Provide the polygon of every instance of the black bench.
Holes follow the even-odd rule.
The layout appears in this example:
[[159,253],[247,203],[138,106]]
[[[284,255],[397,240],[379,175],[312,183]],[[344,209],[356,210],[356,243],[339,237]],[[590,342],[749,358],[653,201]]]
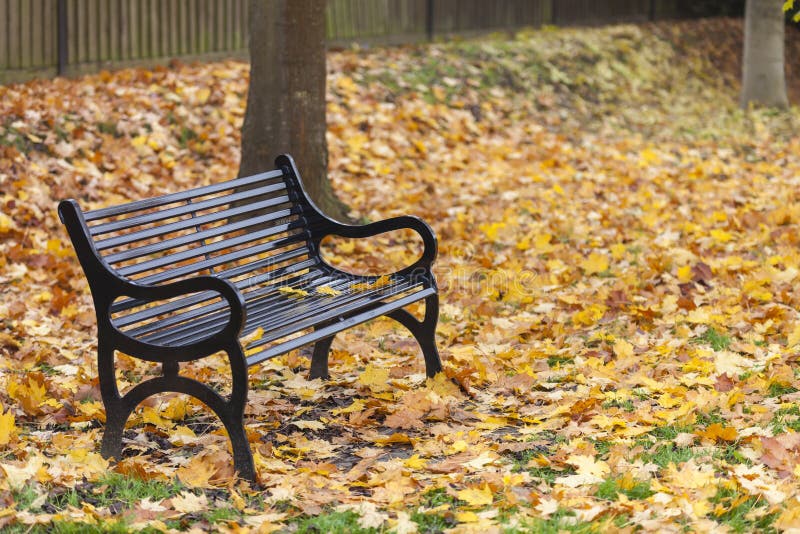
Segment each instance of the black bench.
[[[235,468],[243,478],[255,479],[253,459],[243,425],[243,412],[247,396],[249,367],[302,346],[314,343],[310,374],[312,378],[328,376],[328,354],[334,334],[379,316],[389,316],[409,329],[422,348],[428,377],[442,370],[435,342],[435,329],[438,317],[438,293],[431,267],[437,252],[437,241],[430,227],[417,217],[402,216],[361,226],[344,225],[327,217],[310,201],[291,156],[283,155],[276,159],[276,170],[194,189],[83,213],[74,199],[59,203],[59,216],[67,229],[90,286],[98,322],[98,375],[107,418],[101,449],[103,457],[121,459],[123,428],[132,410],[147,397],[160,392],[181,392],[200,399],[220,417],[231,439]],[[343,272],[322,261],[319,243],[330,234],[358,239],[406,227],[420,234],[425,248],[419,261],[388,276],[361,276]],[[203,358],[220,351],[226,351],[232,372],[232,392],[227,399],[202,383],[179,374],[179,363]],[[115,351],[161,364],[161,376],[141,382],[121,397],[115,378]],[[425,300],[425,317],[421,322],[403,307]],[[241,339],[247,335],[252,341],[244,352]]]

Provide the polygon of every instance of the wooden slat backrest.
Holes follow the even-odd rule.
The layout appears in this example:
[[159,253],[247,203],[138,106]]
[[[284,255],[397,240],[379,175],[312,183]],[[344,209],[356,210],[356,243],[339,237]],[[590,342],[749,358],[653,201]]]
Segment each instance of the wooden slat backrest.
[[[250,298],[263,298],[265,293],[271,293],[279,280],[306,273],[319,262],[309,247],[309,230],[316,216],[303,204],[292,180],[280,170],[270,172],[85,213],[84,217],[96,249],[104,261],[121,276],[140,283],[158,284],[204,274],[230,279]],[[139,316],[152,316],[152,311],[139,310],[120,320],[124,324],[134,324]],[[117,312],[136,307],[137,303],[131,299],[116,303],[112,311]],[[183,307],[198,303],[186,298]]]

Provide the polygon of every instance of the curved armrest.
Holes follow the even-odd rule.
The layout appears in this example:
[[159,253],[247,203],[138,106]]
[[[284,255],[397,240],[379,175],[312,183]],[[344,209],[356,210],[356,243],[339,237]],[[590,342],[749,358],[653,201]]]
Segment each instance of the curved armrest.
[[435,234],[430,226],[418,217],[405,215],[378,221],[363,225],[349,225],[333,221],[324,227],[323,231],[324,235],[338,235],[343,237],[356,238],[369,237],[394,230],[407,229],[415,230],[422,239],[424,247],[422,257],[411,265],[399,271],[400,274],[410,272],[420,267],[424,267],[429,270],[437,255],[438,246]]
[[315,203],[308,194],[292,157],[285,153],[276,158],[275,163],[276,167],[282,169],[285,175],[291,180],[295,180],[301,196],[301,201],[315,212],[322,220],[319,237],[314,240],[317,246],[326,235],[336,235],[355,238],[368,237],[395,230],[408,228],[414,230],[421,236],[424,246],[422,257],[410,266],[400,270],[395,274],[407,274],[421,268],[430,271],[431,266],[437,255],[437,240],[431,227],[420,218],[413,216],[401,216],[374,222],[364,225],[351,225],[342,223],[327,216]]
[[122,280],[122,287],[123,293],[133,298],[149,302],[177,297],[183,295],[205,291],[212,291],[218,293],[227,303],[230,309],[230,320],[223,331],[228,330],[233,336],[238,337],[246,321],[246,310],[244,298],[241,293],[231,281],[207,275],[202,275],[196,277],[162,285],[146,285],[127,280]]

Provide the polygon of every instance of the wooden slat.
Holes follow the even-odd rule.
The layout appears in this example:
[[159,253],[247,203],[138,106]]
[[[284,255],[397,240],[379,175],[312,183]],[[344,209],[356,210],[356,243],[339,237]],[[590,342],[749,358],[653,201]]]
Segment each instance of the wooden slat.
[[138,22],[136,15],[138,12],[138,4],[140,0],[123,0],[123,7],[125,14],[124,20],[125,30],[126,58],[131,59],[138,56],[138,45],[139,41],[138,36],[139,29]]
[[24,0],[19,2],[19,34],[20,38],[19,55],[19,67],[28,68],[32,66],[31,36],[30,32],[31,28],[31,4],[30,0]]
[[179,55],[180,51],[179,46],[179,0],[169,0],[169,17],[168,34],[169,46],[168,55],[172,57]]
[[20,3],[28,0],[9,0],[8,21],[8,67],[12,69],[21,67],[20,59],[21,57],[20,47],[21,43],[20,24]]
[[[45,0],[43,4],[42,26],[44,31],[42,42],[43,52],[43,65],[49,67],[56,67],[58,59],[56,45],[57,25],[57,19],[56,15],[57,11],[56,0]],[[0,54],[0,70],[2,67],[2,54]]]
[[117,60],[122,58],[121,49],[121,33],[119,30],[119,23],[121,7],[119,4],[119,0],[109,0],[108,13],[108,19],[106,25],[109,34],[108,45],[108,60]]
[[9,11],[10,9],[9,3],[13,0],[0,0],[0,69],[5,69],[9,66],[8,49],[9,45],[10,31],[9,27],[10,21]]
[[36,67],[40,67],[44,65],[43,43],[45,30],[43,14],[43,6],[44,0],[30,0],[29,34],[30,38],[30,66]]
[[187,12],[186,16],[187,20],[187,46],[190,50],[197,51],[197,25],[196,21],[197,13],[197,5],[196,7],[197,0],[187,0]]

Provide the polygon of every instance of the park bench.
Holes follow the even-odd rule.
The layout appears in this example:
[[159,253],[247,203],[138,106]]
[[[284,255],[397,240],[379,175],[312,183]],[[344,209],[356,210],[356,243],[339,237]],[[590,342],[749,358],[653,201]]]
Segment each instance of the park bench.
[[[123,427],[134,408],[147,397],[160,392],[177,392],[194,396],[216,413],[223,423],[231,441],[235,467],[242,478],[255,479],[255,470],[242,419],[248,390],[248,368],[273,357],[313,343],[310,377],[328,377],[328,352],[335,333],[380,316],[388,316],[408,328],[422,348],[428,377],[442,370],[434,338],[438,312],[438,293],[431,267],[437,252],[437,241],[430,227],[417,217],[403,216],[359,226],[342,224],[325,216],[307,195],[294,162],[288,154],[276,158],[276,170],[184,191],[83,213],[74,199],[60,202],[59,215],[68,232],[91,289],[98,323],[98,375],[107,420],[101,447],[103,457],[121,459]],[[320,243],[329,234],[358,239],[405,228],[418,232],[425,248],[418,261],[388,276],[361,276],[345,272],[325,263],[320,254]],[[232,376],[231,394],[227,399],[205,384],[180,374],[179,364],[199,359],[223,350],[228,355]],[[121,396],[115,378],[115,351],[160,364],[160,375],[139,383]],[[404,307],[419,301],[425,301],[424,319],[419,320]]]

